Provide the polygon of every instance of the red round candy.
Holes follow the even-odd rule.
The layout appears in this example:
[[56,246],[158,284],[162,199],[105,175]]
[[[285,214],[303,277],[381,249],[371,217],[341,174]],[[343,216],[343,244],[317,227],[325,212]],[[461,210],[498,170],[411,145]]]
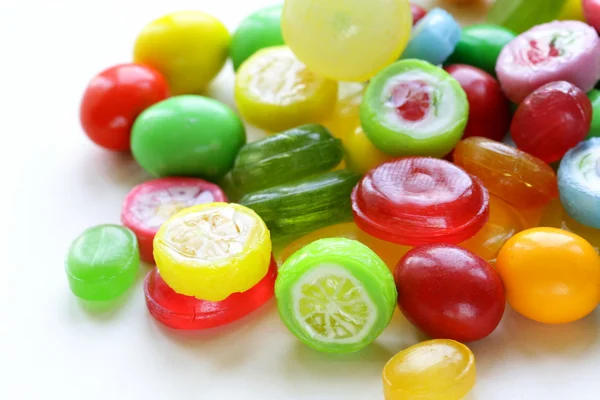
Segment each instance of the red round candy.
[[426,157],[407,157],[382,164],[366,174],[352,192],[352,207],[356,224],[364,231],[383,240],[405,245],[417,245],[436,242],[459,243],[476,234],[485,224],[489,216],[489,195],[487,190],[478,179],[468,174],[461,168],[445,160]]
[[600,0],[583,0],[582,5],[584,17],[587,23],[600,32]]
[[413,26],[417,24],[427,13],[427,11],[422,7],[416,4],[412,3],[409,5],[411,6],[411,10],[413,22]]
[[559,161],[565,154],[569,150],[585,139],[591,127],[592,113],[592,106],[590,101],[583,91],[569,82],[559,81],[547,84],[539,88],[529,95],[519,106],[513,118],[510,130],[514,143],[522,150],[548,163]]
[[213,202],[228,202],[227,197],[220,187],[214,184],[198,178],[178,177],[167,177],[148,181],[134,187],[126,197],[122,208],[121,219],[123,225],[129,228],[135,233],[138,240],[141,260],[150,263],[154,263],[153,250],[153,239],[161,225],[169,218],[181,209],[198,204]]
[[443,338],[466,342],[476,341],[485,337],[494,331],[502,318],[505,308],[505,294],[503,284],[499,276],[484,260],[467,250],[454,245],[444,244],[429,244],[412,249],[400,260],[394,272],[394,276],[398,293],[398,304],[401,311],[410,322],[432,338]]
[[232,294],[222,301],[214,302],[198,299],[192,296],[187,296],[177,293],[167,285],[161,277],[157,268],[153,268],[146,276],[144,286],[146,304],[150,313],[156,320],[169,327],[181,330],[195,330],[206,329],[224,325],[235,321],[251,313],[272,298],[274,294],[274,286],[277,275],[277,264],[272,257],[269,270],[263,279],[250,289],[244,292]]
[[510,103],[504,94],[498,81],[488,73],[478,68],[472,66],[460,64],[456,64],[445,67],[445,70],[453,76],[460,84],[466,93],[469,104],[469,119],[462,138],[474,136],[486,137],[493,140],[500,141],[505,137],[509,130],[511,119]]
[[91,140],[98,145],[109,150],[120,151],[130,151],[130,133],[132,125],[139,114],[150,106],[169,97],[167,80],[157,71],[147,66],[132,64],[120,64],[105,70],[93,78],[87,86],[80,105],[80,121],[84,131]]

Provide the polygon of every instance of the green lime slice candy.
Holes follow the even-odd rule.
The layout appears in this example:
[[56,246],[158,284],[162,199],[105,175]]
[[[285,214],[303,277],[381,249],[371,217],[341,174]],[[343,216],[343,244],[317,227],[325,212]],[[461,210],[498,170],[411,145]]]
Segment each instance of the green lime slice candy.
[[519,34],[537,25],[555,20],[560,15],[566,0],[496,0],[490,9],[487,16],[487,22],[503,26]]
[[122,294],[133,285],[139,268],[140,260],[138,244],[135,234],[126,227],[106,224],[108,225],[100,225],[87,229],[74,240],[69,249],[66,260],[66,271],[69,284],[72,291],[76,296],[86,300],[109,300]]
[[307,124],[244,145],[238,154],[231,172],[233,181],[241,193],[260,190],[301,179],[330,170],[341,162],[344,154],[341,141],[333,136],[324,126],[316,124]]
[[468,120],[469,106],[466,94],[457,80],[441,68],[420,60],[409,59],[396,62],[381,71],[368,85],[360,107],[360,120],[364,131],[373,144],[383,152],[396,157],[409,156],[422,156],[443,157],[451,151],[461,138]]
[[280,268],[275,286],[275,292],[280,317],[290,331],[308,346],[316,350],[329,353],[348,353],[363,349],[375,340],[390,323],[396,305],[397,293],[392,274],[382,260],[369,248],[358,241],[342,238],[329,238],[315,241],[290,256]]

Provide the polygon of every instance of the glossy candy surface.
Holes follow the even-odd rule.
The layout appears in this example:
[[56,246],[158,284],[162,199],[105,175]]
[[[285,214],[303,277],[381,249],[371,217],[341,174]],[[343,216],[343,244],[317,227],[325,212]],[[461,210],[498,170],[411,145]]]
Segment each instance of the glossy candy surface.
[[558,171],[558,184],[561,201],[570,216],[578,222],[600,230],[600,138],[592,138],[582,142],[567,153],[561,162]]
[[555,20],[559,16],[566,1],[567,0],[495,0],[487,15],[487,22],[503,26],[517,33],[521,33],[537,25]]
[[475,358],[471,350],[463,344],[454,340],[442,339],[435,339],[422,342],[409,347],[401,351],[389,360],[384,367],[382,376],[385,400],[461,400],[468,394],[475,385],[476,377],[476,369]]
[[567,212],[564,208],[559,198],[556,198],[544,208],[544,213],[539,225],[543,227],[552,227],[562,229],[573,233],[585,239],[595,248],[597,252],[600,252],[600,230],[580,223],[574,220]]
[[80,122],[87,136],[96,144],[109,150],[120,151],[128,151],[130,147],[130,138],[132,125],[140,113],[148,107],[166,98],[169,94],[166,80],[159,72],[147,66],[132,64],[121,64],[109,68],[96,75],[89,83],[84,93],[80,106]]
[[504,313],[505,303],[504,288],[499,276],[484,260],[467,250],[454,245],[444,244],[429,244],[413,248],[399,262],[394,272],[394,276],[398,293],[398,305],[408,320],[429,336],[433,338],[446,338],[466,342],[479,340],[491,334],[498,325]]
[[223,177],[232,167],[238,151],[246,142],[245,129],[242,122],[231,108],[213,99],[196,95],[185,95],[172,97],[156,104],[145,110],[137,119],[133,126],[131,142],[132,152],[137,162],[150,174],[155,177],[172,176],[193,176],[215,181]]
[[338,237],[355,240],[361,242],[372,250],[385,262],[389,269],[393,271],[397,263],[410,248],[383,240],[377,238],[368,234],[360,229],[354,222],[348,222],[325,227],[310,233],[292,242],[285,247],[281,253],[280,258],[282,263],[294,253],[309,244],[317,240],[325,238],[334,238]]
[[86,300],[95,301],[110,300],[122,294],[133,285],[139,268],[139,251],[135,235],[132,231],[124,227],[116,225],[100,225],[86,229],[74,240],[69,248],[65,263],[66,272],[71,291],[78,297]]
[[186,208],[174,215],[161,226],[154,239],[154,256],[160,274],[166,283],[177,293],[210,301],[221,301],[233,293],[247,291],[263,279],[268,270],[271,256],[271,244],[269,232],[263,221],[254,211],[238,204],[226,203],[207,203]]
[[[361,82],[370,79],[382,68],[396,60],[405,48],[411,33],[412,23],[410,6],[408,0],[373,0],[366,2],[362,0],[329,0],[325,2],[306,0],[285,0],[282,18],[282,30],[285,41],[301,61],[306,64],[311,71],[337,81]],[[310,32],[307,32],[307,24],[310,24]]]
[[357,351],[371,344],[389,324],[393,314],[397,296],[392,275],[382,260],[370,249],[357,241],[341,238],[332,238],[315,241],[295,253],[280,267],[275,286],[275,291],[280,317],[289,330],[308,346],[316,350],[329,353],[347,353]]
[[585,93],[575,86],[565,81],[547,83],[526,97],[517,110],[513,118],[510,131],[513,140],[518,147],[528,153],[548,163],[559,161],[569,149],[574,147],[585,138],[590,130],[592,117],[592,105]]
[[588,99],[590,100],[592,108],[592,118],[590,130],[586,138],[600,137],[600,90],[594,89],[587,93]]
[[218,20],[212,16],[198,11],[179,11],[160,17],[146,26],[137,37],[134,50],[134,58],[135,62],[153,67],[162,73],[168,81],[172,95],[189,94],[200,94],[205,90],[209,82],[217,75],[224,65],[228,55],[230,36],[225,26]]
[[361,104],[360,118],[364,131],[375,146],[387,154],[394,156],[423,155],[442,157],[451,151],[460,139],[468,120],[469,107],[466,94],[456,79],[442,69],[420,60],[401,60],[382,70],[369,84]]
[[426,61],[434,65],[442,64],[454,51],[461,35],[461,27],[451,14],[440,8],[434,8],[427,13],[414,27],[412,33],[411,38],[405,50],[402,54],[401,59],[418,59]]
[[198,204],[214,202],[226,202],[227,198],[221,189],[216,185],[198,178],[174,177],[165,177],[144,182],[134,187],[125,198],[121,213],[121,220],[124,226],[128,227],[135,233],[139,245],[141,260],[150,263],[154,263],[153,250],[153,240],[156,233],[162,224],[173,215],[184,208]]
[[257,51],[266,47],[284,45],[281,29],[281,21],[282,5],[279,4],[263,8],[253,13],[243,20],[236,29],[232,37],[229,54],[232,61],[235,72],[245,60]]
[[600,1],[596,0],[581,0],[583,8],[583,12],[585,20],[591,26],[598,31],[600,31]]
[[254,210],[263,219],[270,230],[273,241],[281,242],[289,239],[298,237],[326,226],[348,221],[352,219],[350,200],[350,193],[360,177],[345,169],[316,175],[299,181],[287,183],[260,191],[250,193],[242,197],[240,203]]
[[178,294],[166,284],[160,275],[157,268],[153,268],[146,276],[144,284],[144,290],[147,308],[152,316],[158,321],[167,326],[175,329],[188,330],[206,329],[228,324],[246,316],[274,297],[274,285],[277,274],[277,265],[272,258],[267,274],[254,286],[245,292],[232,294],[222,301],[212,302],[198,299],[194,297]]
[[504,27],[492,24],[475,24],[463,28],[460,39],[456,46],[454,52],[447,61],[448,64],[465,64],[480,68],[490,74],[496,76],[495,68],[498,57],[504,46],[516,37],[515,33]]
[[334,108],[337,96],[337,82],[322,77],[307,69],[306,65],[299,61],[287,46],[277,46],[261,49],[247,59],[237,72],[235,80],[235,101],[240,113],[245,120],[256,126],[269,132],[277,132],[292,128],[303,124],[318,123],[327,118]]
[[344,155],[341,141],[333,137],[328,130],[321,125],[312,124],[301,126],[249,143],[242,147],[236,158],[232,173],[233,182],[241,192],[245,193],[296,181],[323,172],[331,170],[341,162]]
[[553,324],[573,322],[586,316],[596,308],[600,299],[600,259],[592,245],[579,236],[561,229],[551,228],[533,228],[522,232],[511,238],[500,251],[496,266],[505,286],[507,299],[512,308],[526,317],[539,322]]
[[600,39],[596,31],[587,24],[577,21],[556,21],[537,26],[522,34],[506,45],[500,54],[496,67],[496,73],[506,95],[512,102],[519,104],[531,93],[545,84],[557,81],[567,81],[587,92],[592,89],[600,78]]
[[442,241],[450,243],[459,243],[475,235],[485,224],[489,216],[489,196],[487,190],[479,181],[448,161],[423,157],[409,157],[385,163],[367,173],[352,192],[352,207],[356,224],[365,231],[381,239],[405,245],[414,245]]
[[501,141],[508,132],[511,119],[510,105],[501,88],[497,80],[486,72],[478,68],[462,64],[453,64],[444,68],[449,73],[458,81],[465,92],[469,103],[469,114],[467,126],[465,127],[463,138],[474,136],[486,137],[494,140]]
[[469,173],[479,178],[490,192],[517,207],[529,208],[541,206],[547,203],[558,195],[556,174],[552,168],[542,161],[522,151],[499,142],[484,138],[472,137],[460,141],[453,152],[453,161]]

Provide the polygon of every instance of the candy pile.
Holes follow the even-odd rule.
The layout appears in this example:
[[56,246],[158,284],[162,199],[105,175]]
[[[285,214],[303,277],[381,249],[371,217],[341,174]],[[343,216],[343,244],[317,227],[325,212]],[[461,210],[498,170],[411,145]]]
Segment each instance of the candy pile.
[[[156,266],[148,272],[143,286],[149,313],[167,327],[188,330],[212,328],[240,319],[275,296],[281,320],[305,345],[324,353],[356,352],[371,344],[387,327],[396,309],[431,339],[403,350],[382,366],[385,399],[461,399],[475,386],[475,359],[466,344],[488,337],[502,321],[506,302],[524,317],[546,324],[570,323],[589,315],[600,303],[600,91],[595,89],[600,77],[600,0],[496,0],[484,24],[463,27],[444,9],[425,10],[407,0],[330,0],[323,2],[287,0],[282,4],[260,10],[244,19],[232,36],[219,20],[200,12],[175,12],[149,23],[136,39],[133,62],[106,69],[91,80],[81,103],[81,126],[92,141],[111,151],[128,151],[154,179],[134,187],[124,201],[120,225],[100,225],[84,231],[72,244],[65,264],[72,293],[86,300],[101,301],[118,297],[132,286],[141,261]],[[234,67],[236,111],[202,94],[230,57]],[[247,144],[244,121],[267,132],[264,138]]]

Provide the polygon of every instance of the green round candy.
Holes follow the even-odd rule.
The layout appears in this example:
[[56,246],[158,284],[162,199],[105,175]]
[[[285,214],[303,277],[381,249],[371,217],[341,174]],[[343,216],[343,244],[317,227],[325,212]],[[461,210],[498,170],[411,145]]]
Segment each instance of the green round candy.
[[240,204],[253,209],[263,220],[269,229],[274,242],[280,243],[306,234],[327,226],[352,220],[350,197],[352,190],[359,180],[359,176],[347,170],[338,170],[317,175],[301,180],[250,193],[242,197]]
[[291,129],[245,145],[238,154],[231,175],[236,187],[243,193],[259,190],[291,182],[330,170],[341,162],[344,154],[341,141],[333,136],[323,125],[311,124]]
[[600,90],[593,89],[587,94],[592,106],[593,112],[592,117],[592,121],[590,130],[586,138],[587,139],[594,137],[600,137]]
[[138,244],[135,234],[127,228],[119,225],[99,225],[86,230],[75,239],[68,250],[65,267],[69,284],[72,291],[77,297],[88,300],[109,300],[122,294],[133,285],[139,268],[140,260]]
[[131,146],[133,155],[139,164],[154,177],[175,176],[191,176],[213,181],[219,180],[232,168],[236,155],[246,141],[245,129],[241,120],[229,107],[213,99],[197,95],[182,95],[169,98],[153,105],[140,114],[132,127]]
[[441,68],[421,60],[408,59],[396,62],[385,68],[370,81],[360,106],[360,119],[364,132],[373,144],[383,152],[396,157],[407,156],[423,156],[442,157],[450,152],[461,138],[468,120],[469,106],[466,94],[457,80]]
[[242,63],[254,53],[263,48],[285,44],[282,35],[280,22],[282,10],[282,5],[275,5],[260,9],[243,20],[234,33],[230,45],[230,56],[232,60],[234,70],[237,70]]
[[558,18],[567,0],[495,0],[492,5],[487,14],[486,21],[490,23],[503,26],[519,34],[537,25],[552,21]]
[[498,57],[504,46],[515,38],[516,34],[508,29],[497,25],[489,24],[480,24],[468,26],[463,28],[461,38],[456,46],[455,50],[446,63],[451,64],[459,63],[477,67],[485,71],[494,76],[496,75],[495,68]]
[[358,241],[341,238],[330,238],[315,241],[301,249],[288,258],[279,269],[275,285],[275,294],[280,317],[290,331],[308,346],[316,350],[329,353],[346,353],[361,350],[373,342],[390,323],[396,305],[397,293],[393,277],[386,265],[373,251]]

